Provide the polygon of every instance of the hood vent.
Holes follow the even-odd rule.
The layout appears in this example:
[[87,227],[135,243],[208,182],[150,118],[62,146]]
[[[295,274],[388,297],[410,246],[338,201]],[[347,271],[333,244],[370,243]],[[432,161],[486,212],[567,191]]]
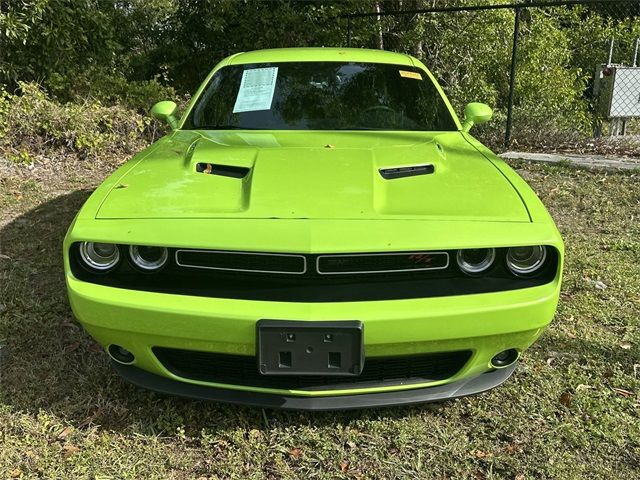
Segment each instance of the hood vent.
[[196,163],[196,171],[200,173],[210,174],[241,179],[247,176],[250,170],[250,168],[229,165],[225,165],[206,163]]
[[394,167],[379,169],[379,172],[383,178],[388,180],[407,177],[430,174],[434,173],[435,169],[433,164],[423,164],[421,165],[416,165],[400,167]]

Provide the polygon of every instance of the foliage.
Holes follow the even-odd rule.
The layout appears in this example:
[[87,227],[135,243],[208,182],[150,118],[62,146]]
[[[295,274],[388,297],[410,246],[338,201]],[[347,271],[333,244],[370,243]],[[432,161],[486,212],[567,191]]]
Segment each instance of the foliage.
[[31,163],[33,155],[41,154],[51,149],[60,148],[78,155],[82,158],[108,154],[117,154],[133,152],[144,144],[143,134],[149,131],[150,121],[135,112],[120,106],[105,106],[97,101],[89,101],[82,103],[61,103],[50,98],[39,85],[32,83],[19,83],[20,93],[14,94],[0,91],[0,147],[11,152],[10,158],[21,163]]
[[[19,67],[13,59],[10,52],[15,51],[15,47],[20,45],[25,46],[31,29],[37,22],[41,21],[45,5],[47,0],[16,0],[10,8],[5,7],[4,2],[0,2],[0,39],[3,49],[0,49],[0,79],[16,79],[20,72]],[[7,51],[9,54],[7,58]]]
[[[11,91],[21,82],[37,82],[58,100],[81,102],[93,97],[104,105],[123,104],[142,113],[158,100],[192,93],[214,65],[228,54],[262,48],[298,46],[347,46],[347,23],[350,27],[352,47],[380,48],[410,53],[424,61],[441,80],[459,113],[468,101],[485,101],[496,108],[495,121],[477,130],[486,140],[503,133],[507,107],[514,14],[512,10],[437,13],[345,19],[346,14],[390,11],[503,2],[507,0],[351,0],[340,2],[324,0],[10,0],[0,0],[0,85]],[[607,44],[609,37],[618,40],[614,60],[630,62],[633,39],[640,36],[637,1],[608,3],[523,10],[514,107],[515,131],[520,140],[535,141],[552,133],[590,134],[595,119],[592,89],[594,68],[607,59]]]
[[147,112],[156,103],[163,100],[171,99],[177,102],[181,101],[173,87],[164,83],[157,77],[147,80],[127,80],[124,76],[98,68],[91,68],[75,76],[72,80],[68,80],[61,76],[55,74],[49,79],[50,91],[55,92],[62,92],[68,89],[70,100],[81,103],[87,99],[98,99],[102,103],[109,105],[121,105],[141,113]]
[[[633,39],[640,35],[640,22],[633,22],[637,10],[627,3],[615,3],[605,9],[585,6],[529,9],[522,11],[517,60],[514,112],[515,135],[519,140],[534,143],[550,135],[590,134],[594,119],[591,89],[595,67],[606,60],[607,38],[617,38],[619,58],[630,59]],[[380,28],[385,47],[415,55],[432,69],[444,86],[458,112],[470,101],[482,101],[496,107],[495,121],[477,130],[487,141],[503,133],[508,101],[514,18],[513,10],[430,13],[420,15],[383,17],[381,22],[364,19],[354,29],[355,46],[375,46],[374,28]],[[397,2],[384,2],[390,11],[433,6],[432,2]],[[442,7],[455,2],[438,2],[437,6]],[[471,2],[456,2],[466,7]]]

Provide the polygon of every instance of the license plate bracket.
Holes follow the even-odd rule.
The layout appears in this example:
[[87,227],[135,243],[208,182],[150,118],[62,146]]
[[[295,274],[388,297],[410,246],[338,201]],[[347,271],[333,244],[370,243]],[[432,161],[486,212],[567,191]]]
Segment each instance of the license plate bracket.
[[266,375],[297,375],[356,376],[361,374],[364,363],[363,324],[359,321],[312,321],[274,320],[262,319],[257,324],[257,351],[259,373]]

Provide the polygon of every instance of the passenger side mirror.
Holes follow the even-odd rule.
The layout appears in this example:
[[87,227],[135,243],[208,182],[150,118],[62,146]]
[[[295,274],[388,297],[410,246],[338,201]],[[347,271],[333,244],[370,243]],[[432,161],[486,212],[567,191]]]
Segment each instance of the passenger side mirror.
[[153,106],[150,112],[153,117],[159,120],[167,122],[174,131],[177,127],[178,121],[175,115],[177,108],[176,102],[171,101],[160,101]]
[[487,122],[492,119],[493,111],[487,104],[474,102],[466,105],[464,112],[464,121],[462,127],[464,132],[469,132],[473,125]]

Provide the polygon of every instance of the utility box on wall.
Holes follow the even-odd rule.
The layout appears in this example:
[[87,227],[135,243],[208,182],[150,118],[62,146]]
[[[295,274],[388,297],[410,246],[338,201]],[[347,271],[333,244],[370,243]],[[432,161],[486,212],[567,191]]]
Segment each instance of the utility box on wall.
[[595,92],[598,99],[598,103],[600,114],[609,119],[624,118],[626,119],[640,117],[640,67],[634,67],[614,65],[604,65],[599,69],[596,79]]

